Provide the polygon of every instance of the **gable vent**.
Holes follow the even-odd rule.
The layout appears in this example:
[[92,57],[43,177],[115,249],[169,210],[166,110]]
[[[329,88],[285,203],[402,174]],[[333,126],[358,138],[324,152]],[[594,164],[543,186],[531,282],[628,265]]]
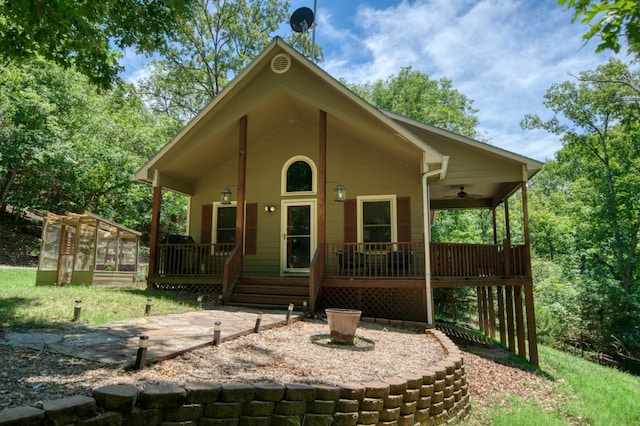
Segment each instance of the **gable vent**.
[[273,72],[278,74],[282,74],[288,71],[291,65],[291,60],[290,56],[284,53],[279,53],[272,58],[271,63],[271,68]]

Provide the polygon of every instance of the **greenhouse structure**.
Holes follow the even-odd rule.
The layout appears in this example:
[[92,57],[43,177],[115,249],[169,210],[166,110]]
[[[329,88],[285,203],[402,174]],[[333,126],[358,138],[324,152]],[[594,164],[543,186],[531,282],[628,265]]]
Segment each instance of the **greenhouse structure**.
[[44,217],[41,248],[36,280],[36,285],[63,285],[67,284],[104,285],[131,285],[137,282],[138,270],[139,232],[89,212],[83,214],[67,213],[63,216],[49,213]]

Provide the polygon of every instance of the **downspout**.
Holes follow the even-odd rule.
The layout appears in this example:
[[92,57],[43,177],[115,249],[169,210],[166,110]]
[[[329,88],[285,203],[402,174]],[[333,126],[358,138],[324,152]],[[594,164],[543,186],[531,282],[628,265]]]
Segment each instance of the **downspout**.
[[433,300],[431,282],[430,257],[430,205],[428,187],[428,178],[438,174],[442,174],[446,171],[448,160],[448,156],[444,156],[441,168],[423,173],[422,176],[423,198],[423,210],[424,214],[423,218],[424,240],[424,254],[425,276],[426,303],[427,307],[427,324],[430,326],[434,326]]

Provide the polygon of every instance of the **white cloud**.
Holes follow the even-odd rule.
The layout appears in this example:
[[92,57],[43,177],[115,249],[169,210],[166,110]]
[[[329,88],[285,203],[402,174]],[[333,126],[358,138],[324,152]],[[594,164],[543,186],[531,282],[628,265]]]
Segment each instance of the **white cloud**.
[[123,56],[120,60],[120,64],[125,68],[121,76],[127,83],[135,83],[146,77],[149,73],[147,65],[150,60],[147,56],[136,53],[135,48],[129,47],[124,50]]
[[325,63],[321,65],[332,75],[356,83],[385,79],[405,66],[411,66],[435,79],[443,77],[452,80],[455,88],[473,100],[481,122],[480,132],[485,132],[494,145],[541,160],[551,158],[560,145],[558,138],[543,132],[523,131],[518,124],[527,113],[548,114],[544,109],[543,96],[550,85],[570,79],[570,75],[593,68],[607,61],[605,55],[595,55],[593,45],[583,46],[582,34],[587,28],[571,21],[571,15],[551,0],[533,2],[525,0],[421,0],[409,1],[405,0],[383,9],[364,4],[357,8],[353,27],[335,31],[334,16],[326,15],[323,30],[329,43],[336,45],[335,50],[325,51]]

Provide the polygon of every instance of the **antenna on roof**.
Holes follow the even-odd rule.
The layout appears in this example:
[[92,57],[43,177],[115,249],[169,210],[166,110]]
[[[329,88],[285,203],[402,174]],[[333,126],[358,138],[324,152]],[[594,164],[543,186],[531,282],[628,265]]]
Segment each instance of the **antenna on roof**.
[[301,7],[293,12],[290,18],[290,25],[293,31],[299,33],[304,33],[313,28],[314,26],[314,14],[312,10],[306,7]]
[[309,31],[313,30],[311,60],[315,60],[315,30],[316,25],[315,20],[316,0],[314,0],[314,9],[313,11],[307,7],[301,7],[294,11],[290,18],[290,25],[293,31],[297,33],[303,34]]

